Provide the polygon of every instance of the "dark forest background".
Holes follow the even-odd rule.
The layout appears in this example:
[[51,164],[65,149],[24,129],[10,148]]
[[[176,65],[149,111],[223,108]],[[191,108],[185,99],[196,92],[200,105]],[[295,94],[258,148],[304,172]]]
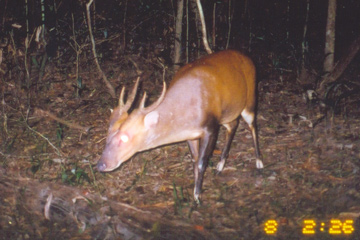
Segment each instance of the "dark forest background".
[[[245,1],[231,1],[231,18],[232,23],[229,48],[254,52],[252,55],[267,55],[263,52],[274,54],[282,64],[295,63],[299,60],[306,14],[307,0],[293,1],[265,1],[259,0]],[[92,13],[96,38],[98,40],[105,40],[115,35],[121,35],[114,41],[120,44],[111,49],[106,41],[102,45],[104,55],[111,54],[111,51],[143,54],[143,51],[153,51],[157,46],[165,51],[164,56],[171,60],[171,50],[174,44],[174,31],[176,8],[176,1],[147,1],[104,0],[95,2]],[[69,0],[57,1],[48,1],[44,0],[45,20],[47,47],[50,54],[54,54],[56,50],[68,51],[70,39],[74,31],[84,44],[88,36],[85,15],[85,1],[73,1]],[[29,24],[28,30],[30,35],[37,26],[43,25],[42,18],[41,1],[28,1],[27,11],[24,1],[16,0],[11,1],[1,0],[1,38],[7,37],[11,32],[18,47],[22,46],[27,33],[26,18]],[[307,51],[307,63],[311,66],[317,66],[322,63],[325,38],[325,30],[327,15],[327,0],[319,0],[317,1],[310,1],[309,16],[306,39]],[[351,0],[338,1],[336,21],[336,48],[335,59],[339,58],[353,40],[358,36],[360,27],[359,11],[360,7],[359,1]],[[224,49],[227,41],[229,1],[211,1],[207,0],[202,2],[209,38],[213,33],[213,14],[215,6],[215,17],[216,45],[211,47],[216,51]],[[189,39],[190,53],[204,48],[198,42],[193,11],[189,11]],[[11,25],[15,23],[22,27],[18,29]],[[183,37],[183,48],[185,48],[185,37]],[[68,61],[62,57],[62,61]],[[184,29],[186,23],[184,19]]]

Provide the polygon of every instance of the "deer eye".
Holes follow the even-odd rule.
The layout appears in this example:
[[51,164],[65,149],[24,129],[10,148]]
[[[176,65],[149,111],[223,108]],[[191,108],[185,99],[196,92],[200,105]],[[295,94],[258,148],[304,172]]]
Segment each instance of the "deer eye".
[[124,134],[123,133],[120,137],[120,140],[125,143],[129,141],[129,139],[128,135]]

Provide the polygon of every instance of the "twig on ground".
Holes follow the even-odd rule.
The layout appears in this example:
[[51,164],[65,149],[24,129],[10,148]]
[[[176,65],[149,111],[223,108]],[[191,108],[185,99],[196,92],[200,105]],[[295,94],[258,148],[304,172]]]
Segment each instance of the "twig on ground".
[[42,117],[48,117],[67,126],[71,128],[72,128],[76,129],[81,130],[87,133],[89,131],[90,127],[85,127],[78,125],[79,124],[69,122],[65,120],[61,119],[57,117],[53,114],[47,111],[37,108],[35,108],[35,115]]

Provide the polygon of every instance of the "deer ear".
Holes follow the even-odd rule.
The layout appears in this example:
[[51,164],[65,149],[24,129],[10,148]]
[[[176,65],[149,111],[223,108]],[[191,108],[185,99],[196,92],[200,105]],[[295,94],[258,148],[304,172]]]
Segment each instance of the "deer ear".
[[149,113],[145,116],[144,121],[144,125],[146,129],[148,129],[152,127],[158,123],[159,115],[160,114],[156,111],[153,111]]

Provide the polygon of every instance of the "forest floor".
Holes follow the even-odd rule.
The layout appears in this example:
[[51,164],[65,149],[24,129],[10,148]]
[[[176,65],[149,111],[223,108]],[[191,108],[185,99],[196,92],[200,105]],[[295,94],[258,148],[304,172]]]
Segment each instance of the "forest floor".
[[[260,171],[255,168],[255,157],[251,134],[246,124],[242,120],[235,136],[225,168],[221,174],[216,174],[216,167],[224,141],[224,128],[220,132],[216,147],[205,175],[201,206],[194,205],[192,196],[194,184],[193,163],[186,143],[173,144],[137,154],[115,171],[107,173],[99,173],[95,167],[104,147],[109,122],[110,110],[117,104],[117,100],[111,98],[95,68],[83,66],[82,79],[85,87],[77,97],[74,69],[49,63],[42,80],[28,90],[21,88],[17,80],[9,74],[2,82],[0,165],[0,239],[217,239],[360,239],[360,114],[359,101],[346,101],[334,116],[330,110],[325,116],[319,105],[306,103],[303,96],[303,90],[296,81],[295,74],[281,74],[275,71],[259,79],[258,108],[257,123],[259,131],[259,140],[265,168]],[[137,74],[132,71],[126,71],[124,59],[121,64],[113,61],[101,64],[118,94],[124,83],[129,91],[132,87]],[[162,86],[161,68],[157,74],[153,73],[142,79],[142,87],[150,96],[148,103],[153,102],[159,96]],[[48,112],[69,123],[75,123],[91,129],[87,132],[49,117]],[[74,198],[91,208],[78,212]],[[173,73],[167,72],[168,83]]]

